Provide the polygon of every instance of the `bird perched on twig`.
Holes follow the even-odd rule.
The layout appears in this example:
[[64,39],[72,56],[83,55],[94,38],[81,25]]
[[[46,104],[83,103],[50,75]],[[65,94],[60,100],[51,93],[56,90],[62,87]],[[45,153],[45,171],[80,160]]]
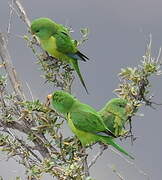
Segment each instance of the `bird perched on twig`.
[[78,49],[77,45],[77,41],[72,39],[70,33],[67,28],[60,24],[58,24],[50,19],[46,18],[40,18],[33,20],[31,24],[31,33],[38,37],[41,45],[43,49],[47,52],[53,57],[66,63],[71,65],[74,69],[78,75],[81,82],[87,93],[88,93],[88,91],[84,81],[81,74],[78,64],[78,60],[85,61],[89,59],[88,57],[81,53]]

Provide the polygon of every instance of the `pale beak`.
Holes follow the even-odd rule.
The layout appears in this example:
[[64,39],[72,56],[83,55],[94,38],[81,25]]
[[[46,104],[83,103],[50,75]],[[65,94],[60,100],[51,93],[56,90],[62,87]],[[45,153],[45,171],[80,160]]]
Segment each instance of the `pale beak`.
[[49,100],[52,99],[52,94],[49,94],[47,97]]
[[48,106],[50,105],[50,101],[52,98],[52,94],[49,94],[46,99],[46,101],[45,105]]

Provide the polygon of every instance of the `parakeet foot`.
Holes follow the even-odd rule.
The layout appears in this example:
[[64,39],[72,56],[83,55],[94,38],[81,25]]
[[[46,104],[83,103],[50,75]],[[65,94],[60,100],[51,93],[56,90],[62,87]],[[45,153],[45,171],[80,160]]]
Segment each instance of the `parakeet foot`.
[[100,149],[105,150],[108,148],[108,145],[105,144],[101,142],[99,142],[100,146]]

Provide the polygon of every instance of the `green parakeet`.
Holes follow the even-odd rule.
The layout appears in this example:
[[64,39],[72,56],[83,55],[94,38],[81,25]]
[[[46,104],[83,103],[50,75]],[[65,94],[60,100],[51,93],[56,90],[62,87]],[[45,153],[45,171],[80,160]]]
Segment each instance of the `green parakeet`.
[[130,155],[120,146],[114,141],[114,136],[112,132],[105,126],[101,117],[97,111],[89,105],[81,103],[81,102],[68,93],[64,91],[55,91],[53,94],[48,96],[52,101],[53,108],[60,113],[64,114],[67,120],[67,122],[69,126],[72,131],[78,138],[81,142],[83,146],[88,146],[98,142],[101,142],[108,145],[111,145],[119,151],[130,157],[131,159],[135,159]]
[[106,103],[105,107],[102,108],[99,112],[99,113],[101,116],[105,125],[111,130],[111,132],[115,134],[115,136],[119,137],[119,136],[123,135],[126,131],[124,130],[124,126],[128,120],[128,116],[126,111],[127,105],[128,104],[127,100],[120,98],[114,98],[112,99]]
[[87,93],[88,93],[88,91],[81,74],[78,64],[78,60],[85,61],[89,59],[88,57],[87,57],[78,50],[77,45],[77,41],[72,39],[72,38],[67,28],[60,24],[58,24],[50,19],[46,18],[40,18],[33,20],[31,24],[31,32],[39,38],[42,48],[46,51],[52,56],[57,59],[66,62],[67,64],[71,64],[77,73],[81,82]]

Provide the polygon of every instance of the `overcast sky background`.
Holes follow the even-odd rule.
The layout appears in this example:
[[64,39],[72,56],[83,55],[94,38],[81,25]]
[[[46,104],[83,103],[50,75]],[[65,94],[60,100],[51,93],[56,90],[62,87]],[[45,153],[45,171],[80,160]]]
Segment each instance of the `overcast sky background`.
[[[145,51],[146,43],[149,39],[149,34],[152,33],[154,55],[157,55],[159,47],[162,45],[162,0],[137,0],[133,1],[127,0],[62,0],[23,0],[22,2],[28,15],[31,20],[40,17],[48,17],[62,24],[68,23],[75,31],[73,34],[74,38],[79,38],[79,29],[87,26],[90,30],[89,40],[80,49],[91,59],[86,63],[80,63],[80,67],[84,78],[91,95],[86,94],[77,77],[76,78],[73,93],[77,97],[83,102],[87,103],[99,110],[110,98],[116,97],[112,91],[116,88],[119,82],[117,76],[121,68],[128,66],[136,66],[139,62]],[[127,151],[132,153],[135,157],[135,164],[150,176],[150,180],[158,180],[162,179],[162,140],[161,142],[162,133],[161,129],[162,125],[162,107],[158,107],[154,110],[148,107],[144,108],[140,111],[146,115],[143,117],[135,117],[133,123],[134,133],[138,138],[132,147],[129,142],[119,142]],[[9,49],[12,57],[13,63],[17,70],[19,77],[25,82],[24,87],[29,95],[25,83],[28,83],[32,90],[34,97],[43,99],[49,93],[54,90],[40,78],[41,73],[31,50],[27,47],[26,42],[15,35],[25,35],[27,31],[26,27],[18,17],[14,14],[12,19],[11,30],[12,34],[9,40]],[[105,179],[116,180],[120,179],[110,169],[109,165],[115,165],[116,169],[121,173],[125,180],[147,180],[148,178],[139,172],[135,166],[129,164],[111,151],[107,150],[104,154],[91,169],[91,176],[98,180],[107,180]],[[12,160],[6,162],[3,154],[1,152],[0,157],[0,174],[6,180],[10,179],[18,175],[23,177],[24,169]],[[9,17],[9,9],[7,0],[0,0],[0,28],[2,32],[6,31]],[[152,91],[154,93],[156,102],[162,102],[162,76],[152,81],[153,86]],[[91,156],[98,151],[98,147],[95,147]]]

